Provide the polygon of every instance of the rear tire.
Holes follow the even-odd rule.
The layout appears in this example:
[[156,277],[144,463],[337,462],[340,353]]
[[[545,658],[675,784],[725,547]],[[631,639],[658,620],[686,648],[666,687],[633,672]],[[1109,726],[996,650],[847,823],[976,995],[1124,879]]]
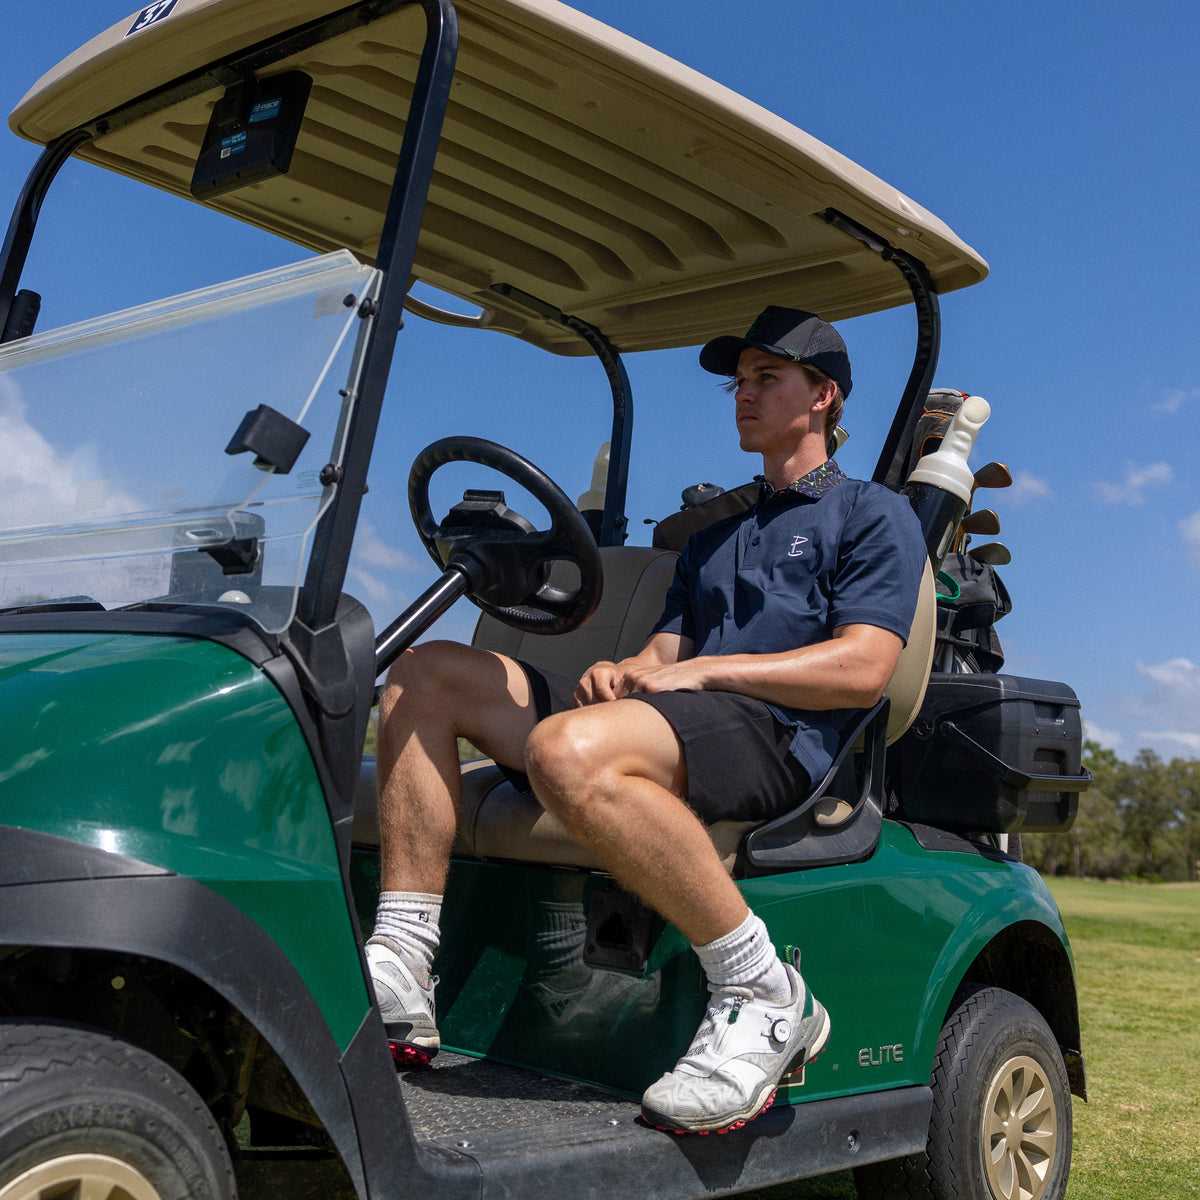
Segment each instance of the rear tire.
[[961,999],[942,1029],[931,1082],[934,1098],[926,1153],[855,1169],[855,1180],[860,1200],[1062,1200],[1068,1181],[1072,1139],[1072,1115],[1069,1085],[1061,1053],[1045,1020],[1028,1002],[1000,988],[978,987]]
[[0,1200],[34,1200],[47,1195],[84,1195],[101,1200],[233,1200],[237,1192],[229,1155],[219,1128],[198,1095],[176,1071],[137,1047],[100,1033],[73,1026],[16,1022],[0,1024]]

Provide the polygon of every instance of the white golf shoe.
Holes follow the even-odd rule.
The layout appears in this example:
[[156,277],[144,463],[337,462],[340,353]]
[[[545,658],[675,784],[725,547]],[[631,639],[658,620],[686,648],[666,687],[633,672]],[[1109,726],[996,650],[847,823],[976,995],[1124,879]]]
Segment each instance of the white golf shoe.
[[395,944],[387,937],[377,935],[367,940],[366,947],[367,962],[393,1058],[400,1065],[426,1065],[440,1049],[440,1036],[437,1029],[434,995],[435,976],[425,985],[420,984],[401,957]]
[[766,1005],[745,988],[710,989],[713,994],[692,1045],[675,1067],[644,1092],[641,1114],[649,1124],[669,1132],[723,1133],[743,1126],[771,1105],[782,1076],[815,1058],[824,1049],[831,1029],[828,1015],[791,964],[783,964],[793,985],[793,1001],[782,1006]]

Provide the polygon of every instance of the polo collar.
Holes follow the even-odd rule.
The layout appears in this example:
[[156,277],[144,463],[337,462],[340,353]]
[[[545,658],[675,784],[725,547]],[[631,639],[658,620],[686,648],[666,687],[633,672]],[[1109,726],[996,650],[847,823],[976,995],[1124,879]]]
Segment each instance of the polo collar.
[[796,480],[783,489],[775,490],[762,474],[754,478],[759,485],[759,502],[761,503],[779,494],[792,493],[812,499],[819,499],[848,478],[834,459],[828,459],[806,475]]

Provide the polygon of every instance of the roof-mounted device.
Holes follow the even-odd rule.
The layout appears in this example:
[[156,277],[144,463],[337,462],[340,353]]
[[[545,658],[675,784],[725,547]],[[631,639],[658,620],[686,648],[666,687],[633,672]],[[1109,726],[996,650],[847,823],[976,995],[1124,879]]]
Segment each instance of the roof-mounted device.
[[228,88],[220,101],[214,105],[190,186],[192,196],[202,201],[288,172],[312,83],[310,76],[298,70],[265,79],[246,79]]

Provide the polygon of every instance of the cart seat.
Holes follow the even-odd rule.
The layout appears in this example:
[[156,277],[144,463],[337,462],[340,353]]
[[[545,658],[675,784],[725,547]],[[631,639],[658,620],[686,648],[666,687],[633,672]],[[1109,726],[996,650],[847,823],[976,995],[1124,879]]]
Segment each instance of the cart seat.
[[[674,570],[675,552],[649,547],[601,548],[605,589],[596,615],[580,629],[558,637],[520,632],[484,614],[479,621],[472,643],[577,678],[597,660],[626,658],[640,650],[660,612]],[[462,816],[453,853],[470,858],[512,860],[601,870],[601,866],[530,794],[519,791],[489,759],[464,764]],[[848,759],[857,738],[872,753],[871,738],[878,743],[876,754],[906,731],[920,707],[932,660],[936,622],[933,577],[927,566],[911,634],[883,701],[856,725],[835,766]],[[864,857],[856,848],[865,839],[874,845],[870,830],[862,831],[849,848],[841,828],[850,825],[870,801],[863,796],[846,799],[830,793],[846,776],[833,769],[808,797],[796,796],[803,836],[790,836],[793,841],[829,839],[836,857]],[[366,756],[359,774],[352,838],[356,844],[372,847],[379,844],[374,757]],[[756,823],[724,821],[709,826],[709,835],[730,872],[747,867],[740,850]],[[759,826],[756,835],[769,833],[769,826]],[[813,857],[818,849],[811,845],[804,853]],[[878,821],[877,798],[871,816]]]

